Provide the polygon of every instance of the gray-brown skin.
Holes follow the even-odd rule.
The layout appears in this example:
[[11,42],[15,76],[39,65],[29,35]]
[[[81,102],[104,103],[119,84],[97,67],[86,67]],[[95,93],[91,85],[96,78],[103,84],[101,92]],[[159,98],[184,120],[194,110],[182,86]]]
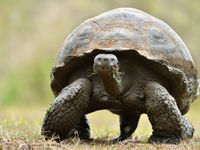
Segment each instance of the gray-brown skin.
[[167,25],[161,21],[139,10],[127,8],[113,10],[86,21],[71,34],[65,42],[59,53],[51,74],[51,86],[56,98],[47,112],[42,125],[42,133],[47,139],[58,136],[57,140],[61,140],[78,135],[82,139],[90,139],[90,130],[86,115],[97,110],[107,109],[120,116],[120,135],[112,142],[121,141],[132,135],[136,128],[141,114],[146,113],[152,125],[153,133],[148,142],[165,143],[177,143],[185,138],[192,138],[194,130],[192,126],[183,114],[188,112],[190,104],[197,98],[199,82],[194,64],[189,52],[180,37]]

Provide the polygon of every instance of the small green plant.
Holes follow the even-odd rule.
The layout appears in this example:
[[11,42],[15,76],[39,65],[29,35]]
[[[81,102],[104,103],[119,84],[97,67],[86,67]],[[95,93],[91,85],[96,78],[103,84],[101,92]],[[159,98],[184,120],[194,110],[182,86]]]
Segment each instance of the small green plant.
[[116,75],[114,74],[113,73],[113,77],[119,84],[121,81],[121,79],[117,79]]
[[[125,72],[120,72],[114,67],[111,68],[117,73],[121,75],[125,74],[123,73]],[[121,81],[121,79],[117,79],[116,75],[117,74],[113,73],[113,77],[119,84]]]
[[96,75],[98,73],[94,73],[94,72],[88,75],[88,77],[90,77]]

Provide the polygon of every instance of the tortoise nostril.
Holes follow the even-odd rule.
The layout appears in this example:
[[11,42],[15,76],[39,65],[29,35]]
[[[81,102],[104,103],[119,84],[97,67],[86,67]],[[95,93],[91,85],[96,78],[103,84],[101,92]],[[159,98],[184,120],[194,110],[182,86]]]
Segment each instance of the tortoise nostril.
[[108,61],[108,58],[105,58],[102,60],[107,61]]

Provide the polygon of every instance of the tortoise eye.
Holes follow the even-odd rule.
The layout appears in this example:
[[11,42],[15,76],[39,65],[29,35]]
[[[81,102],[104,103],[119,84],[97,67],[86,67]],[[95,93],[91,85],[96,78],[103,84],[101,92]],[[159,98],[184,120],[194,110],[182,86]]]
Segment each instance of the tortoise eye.
[[114,61],[114,58],[111,58],[111,61]]

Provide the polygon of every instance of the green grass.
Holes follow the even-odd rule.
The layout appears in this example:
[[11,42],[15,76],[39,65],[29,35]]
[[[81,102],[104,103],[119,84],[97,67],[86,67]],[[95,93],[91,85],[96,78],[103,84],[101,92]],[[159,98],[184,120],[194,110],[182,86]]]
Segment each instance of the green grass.
[[147,141],[152,131],[151,126],[145,114],[140,119],[139,125],[136,131],[131,138],[119,143],[115,144],[111,144],[107,141],[115,137],[119,134],[119,129],[118,116],[114,115],[107,111],[101,111],[93,113],[88,115],[90,121],[91,131],[91,137],[95,140],[91,142],[85,141],[81,141],[80,139],[76,138],[64,141],[57,143],[53,141],[45,141],[43,136],[40,135],[40,131],[42,122],[45,112],[45,108],[38,107],[30,109],[27,107],[22,107],[17,109],[16,107],[2,108],[0,112],[0,149],[16,149],[20,147],[24,147],[28,146],[37,149],[104,149],[108,150],[113,149],[172,149],[200,149],[200,124],[198,120],[199,116],[199,110],[195,108],[188,113],[187,118],[191,121],[195,128],[195,132],[194,136],[192,140],[187,139],[178,145],[162,144],[148,144]]

